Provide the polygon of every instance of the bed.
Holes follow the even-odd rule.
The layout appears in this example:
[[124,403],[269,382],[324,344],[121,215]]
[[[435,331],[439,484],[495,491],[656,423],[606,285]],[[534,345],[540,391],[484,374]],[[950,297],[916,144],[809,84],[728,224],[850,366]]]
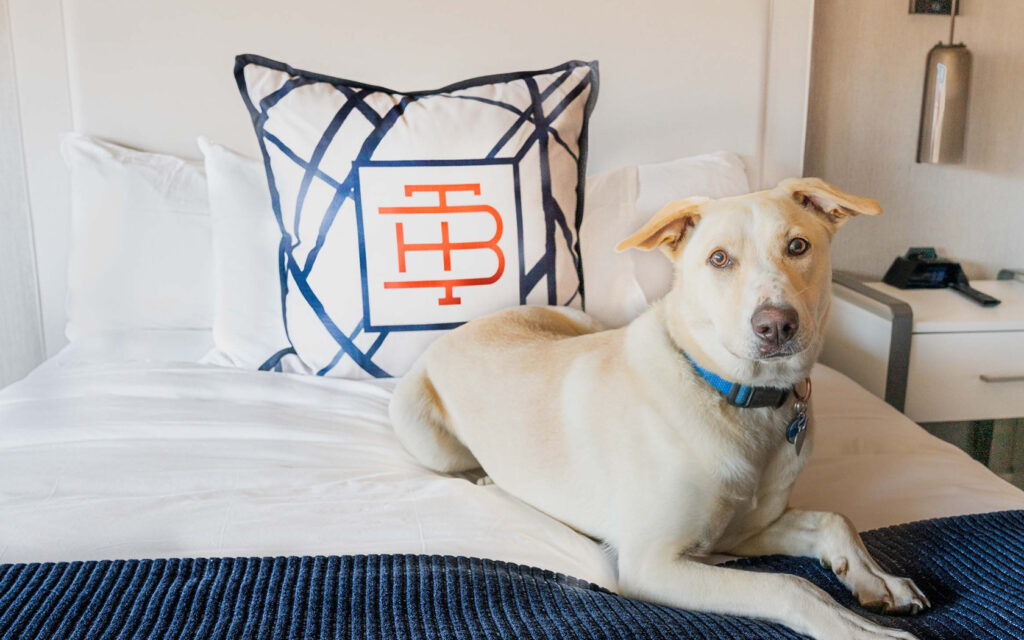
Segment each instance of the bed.
[[[472,476],[443,476],[422,468],[399,445],[386,415],[395,380],[350,380],[231,367],[204,360],[214,343],[209,328],[106,330],[64,339],[70,189],[55,141],[58,133],[72,129],[141,148],[195,157],[194,136],[204,133],[254,156],[254,142],[229,74],[232,55],[251,49],[393,85],[418,86],[494,71],[494,65],[541,67],[568,57],[602,58],[602,104],[591,135],[591,171],[729,148],[738,153],[751,188],[802,173],[812,1],[658,2],[661,20],[649,21],[628,6],[607,4],[599,13],[586,1],[509,3],[493,10],[503,30],[482,29],[457,0],[441,4],[302,2],[302,28],[281,28],[301,14],[264,0],[248,3],[243,14],[204,2],[75,2],[11,0],[11,23],[36,244],[36,273],[48,359],[21,381],[0,390],[0,637],[66,637],[85,632],[112,637],[545,637],[662,635],[666,637],[794,637],[783,629],[751,621],[719,619],[612,599],[617,579],[607,548]],[[951,445],[940,441],[846,377],[820,364],[813,372],[817,443],[790,501],[793,507],[840,511],[863,531],[921,520],[1024,509],[1024,494]],[[435,627],[409,628],[407,607],[435,605],[439,596],[464,608]],[[870,539],[909,550],[926,535],[955,547],[960,539],[923,525]],[[232,619],[225,594],[234,587],[237,601],[250,576],[270,592]],[[376,57],[363,54],[380,43],[370,30],[353,30],[340,39],[332,24],[386,24],[393,45]],[[327,613],[329,588],[355,608],[346,615]],[[149,588],[122,577],[144,571],[167,579]],[[976,526],[1013,527],[1012,516],[994,516]],[[493,56],[465,56],[465,46],[493,52]],[[520,607],[482,614],[478,605]],[[517,50],[517,38],[529,36],[531,48]],[[342,618],[355,627],[324,629]]]
[[[197,362],[213,341],[205,331],[136,331],[104,334],[78,340],[0,394],[0,628],[24,638],[61,638],[88,631],[101,637],[274,637],[540,637],[793,638],[791,632],[770,623],[681,611],[617,598],[614,564],[600,544],[509,496],[498,487],[424,470],[404,451],[390,427],[385,410],[395,381],[357,381],[245,370]],[[940,441],[844,376],[820,364],[813,372],[817,428],[816,448],[792,496],[791,506],[844,512],[862,531],[927,518],[924,523],[869,533],[864,537],[880,562],[917,578],[937,603],[935,615],[879,620],[907,624],[922,637],[1014,637],[1012,624],[993,636],[977,635],[979,620],[1013,622],[1021,594],[1000,587],[1000,575],[1020,592],[1019,567],[1002,565],[1007,545],[1022,544],[1024,494],[948,443]],[[841,584],[815,562],[766,558],[745,567],[794,572],[816,581],[846,605],[856,607]],[[944,528],[933,518],[996,512]],[[939,571],[947,563],[953,575],[920,574],[923,566]]]

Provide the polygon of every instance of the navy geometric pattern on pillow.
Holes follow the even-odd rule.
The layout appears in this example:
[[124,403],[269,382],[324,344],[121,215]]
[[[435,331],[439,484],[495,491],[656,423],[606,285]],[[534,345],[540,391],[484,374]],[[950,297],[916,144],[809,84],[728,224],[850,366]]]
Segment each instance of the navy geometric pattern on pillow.
[[570,62],[552,69],[477,78],[436,90],[405,93],[294,69],[258,56],[244,55],[236,58],[235,77],[252,120],[265,164],[273,209],[281,234],[278,259],[281,306],[290,345],[269,357],[262,369],[273,369],[283,355],[294,353],[317,374],[344,377],[384,377],[404,374],[419,354],[443,332],[486,313],[523,304],[583,306],[584,289],[578,231],[582,216],[587,147],[587,124],[597,96],[597,63]]

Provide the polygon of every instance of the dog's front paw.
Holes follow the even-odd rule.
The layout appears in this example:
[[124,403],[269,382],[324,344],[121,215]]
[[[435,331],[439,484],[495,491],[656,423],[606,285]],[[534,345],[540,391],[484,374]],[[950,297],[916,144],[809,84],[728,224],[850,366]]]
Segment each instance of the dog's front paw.
[[840,559],[833,567],[834,572],[846,583],[861,605],[876,612],[892,615],[914,615],[930,607],[929,600],[911,579],[892,575],[867,565],[857,570],[848,566],[845,559]]
[[931,606],[927,598],[911,579],[899,577],[887,574],[882,574],[876,578],[873,588],[863,592],[857,591],[855,593],[861,605],[867,608],[889,615],[915,615]]
[[843,607],[818,588],[810,584],[799,585],[809,598],[794,598],[796,607],[792,614],[795,623],[788,623],[793,628],[818,640],[917,640],[916,636],[909,632],[879,625],[858,615],[852,611]]

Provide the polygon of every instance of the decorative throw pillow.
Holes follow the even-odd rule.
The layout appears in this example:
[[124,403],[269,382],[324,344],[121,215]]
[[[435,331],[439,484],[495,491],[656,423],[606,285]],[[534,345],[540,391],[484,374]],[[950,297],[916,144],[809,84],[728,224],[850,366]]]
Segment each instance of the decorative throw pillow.
[[253,55],[236,58],[235,77],[253,122],[262,153],[280,240],[277,259],[285,331],[298,357],[315,373],[343,377],[391,376],[404,374],[419,354],[444,331],[492,311],[523,304],[582,305],[584,293],[578,231],[582,217],[588,119],[597,96],[597,63],[570,62],[548,70],[481,77],[432,91],[400,92],[299,70]]

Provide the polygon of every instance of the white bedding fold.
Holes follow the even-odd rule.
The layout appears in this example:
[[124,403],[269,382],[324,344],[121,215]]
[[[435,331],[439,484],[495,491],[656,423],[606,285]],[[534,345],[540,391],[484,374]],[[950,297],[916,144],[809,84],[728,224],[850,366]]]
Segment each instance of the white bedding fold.
[[418,466],[395,439],[385,412],[393,383],[334,380],[188,364],[140,362],[80,363],[69,366],[48,365],[17,385],[0,392],[0,562],[150,557],[416,553],[479,556],[544,567],[613,587],[615,578],[598,544],[490,486],[482,487],[463,479],[437,475]]

